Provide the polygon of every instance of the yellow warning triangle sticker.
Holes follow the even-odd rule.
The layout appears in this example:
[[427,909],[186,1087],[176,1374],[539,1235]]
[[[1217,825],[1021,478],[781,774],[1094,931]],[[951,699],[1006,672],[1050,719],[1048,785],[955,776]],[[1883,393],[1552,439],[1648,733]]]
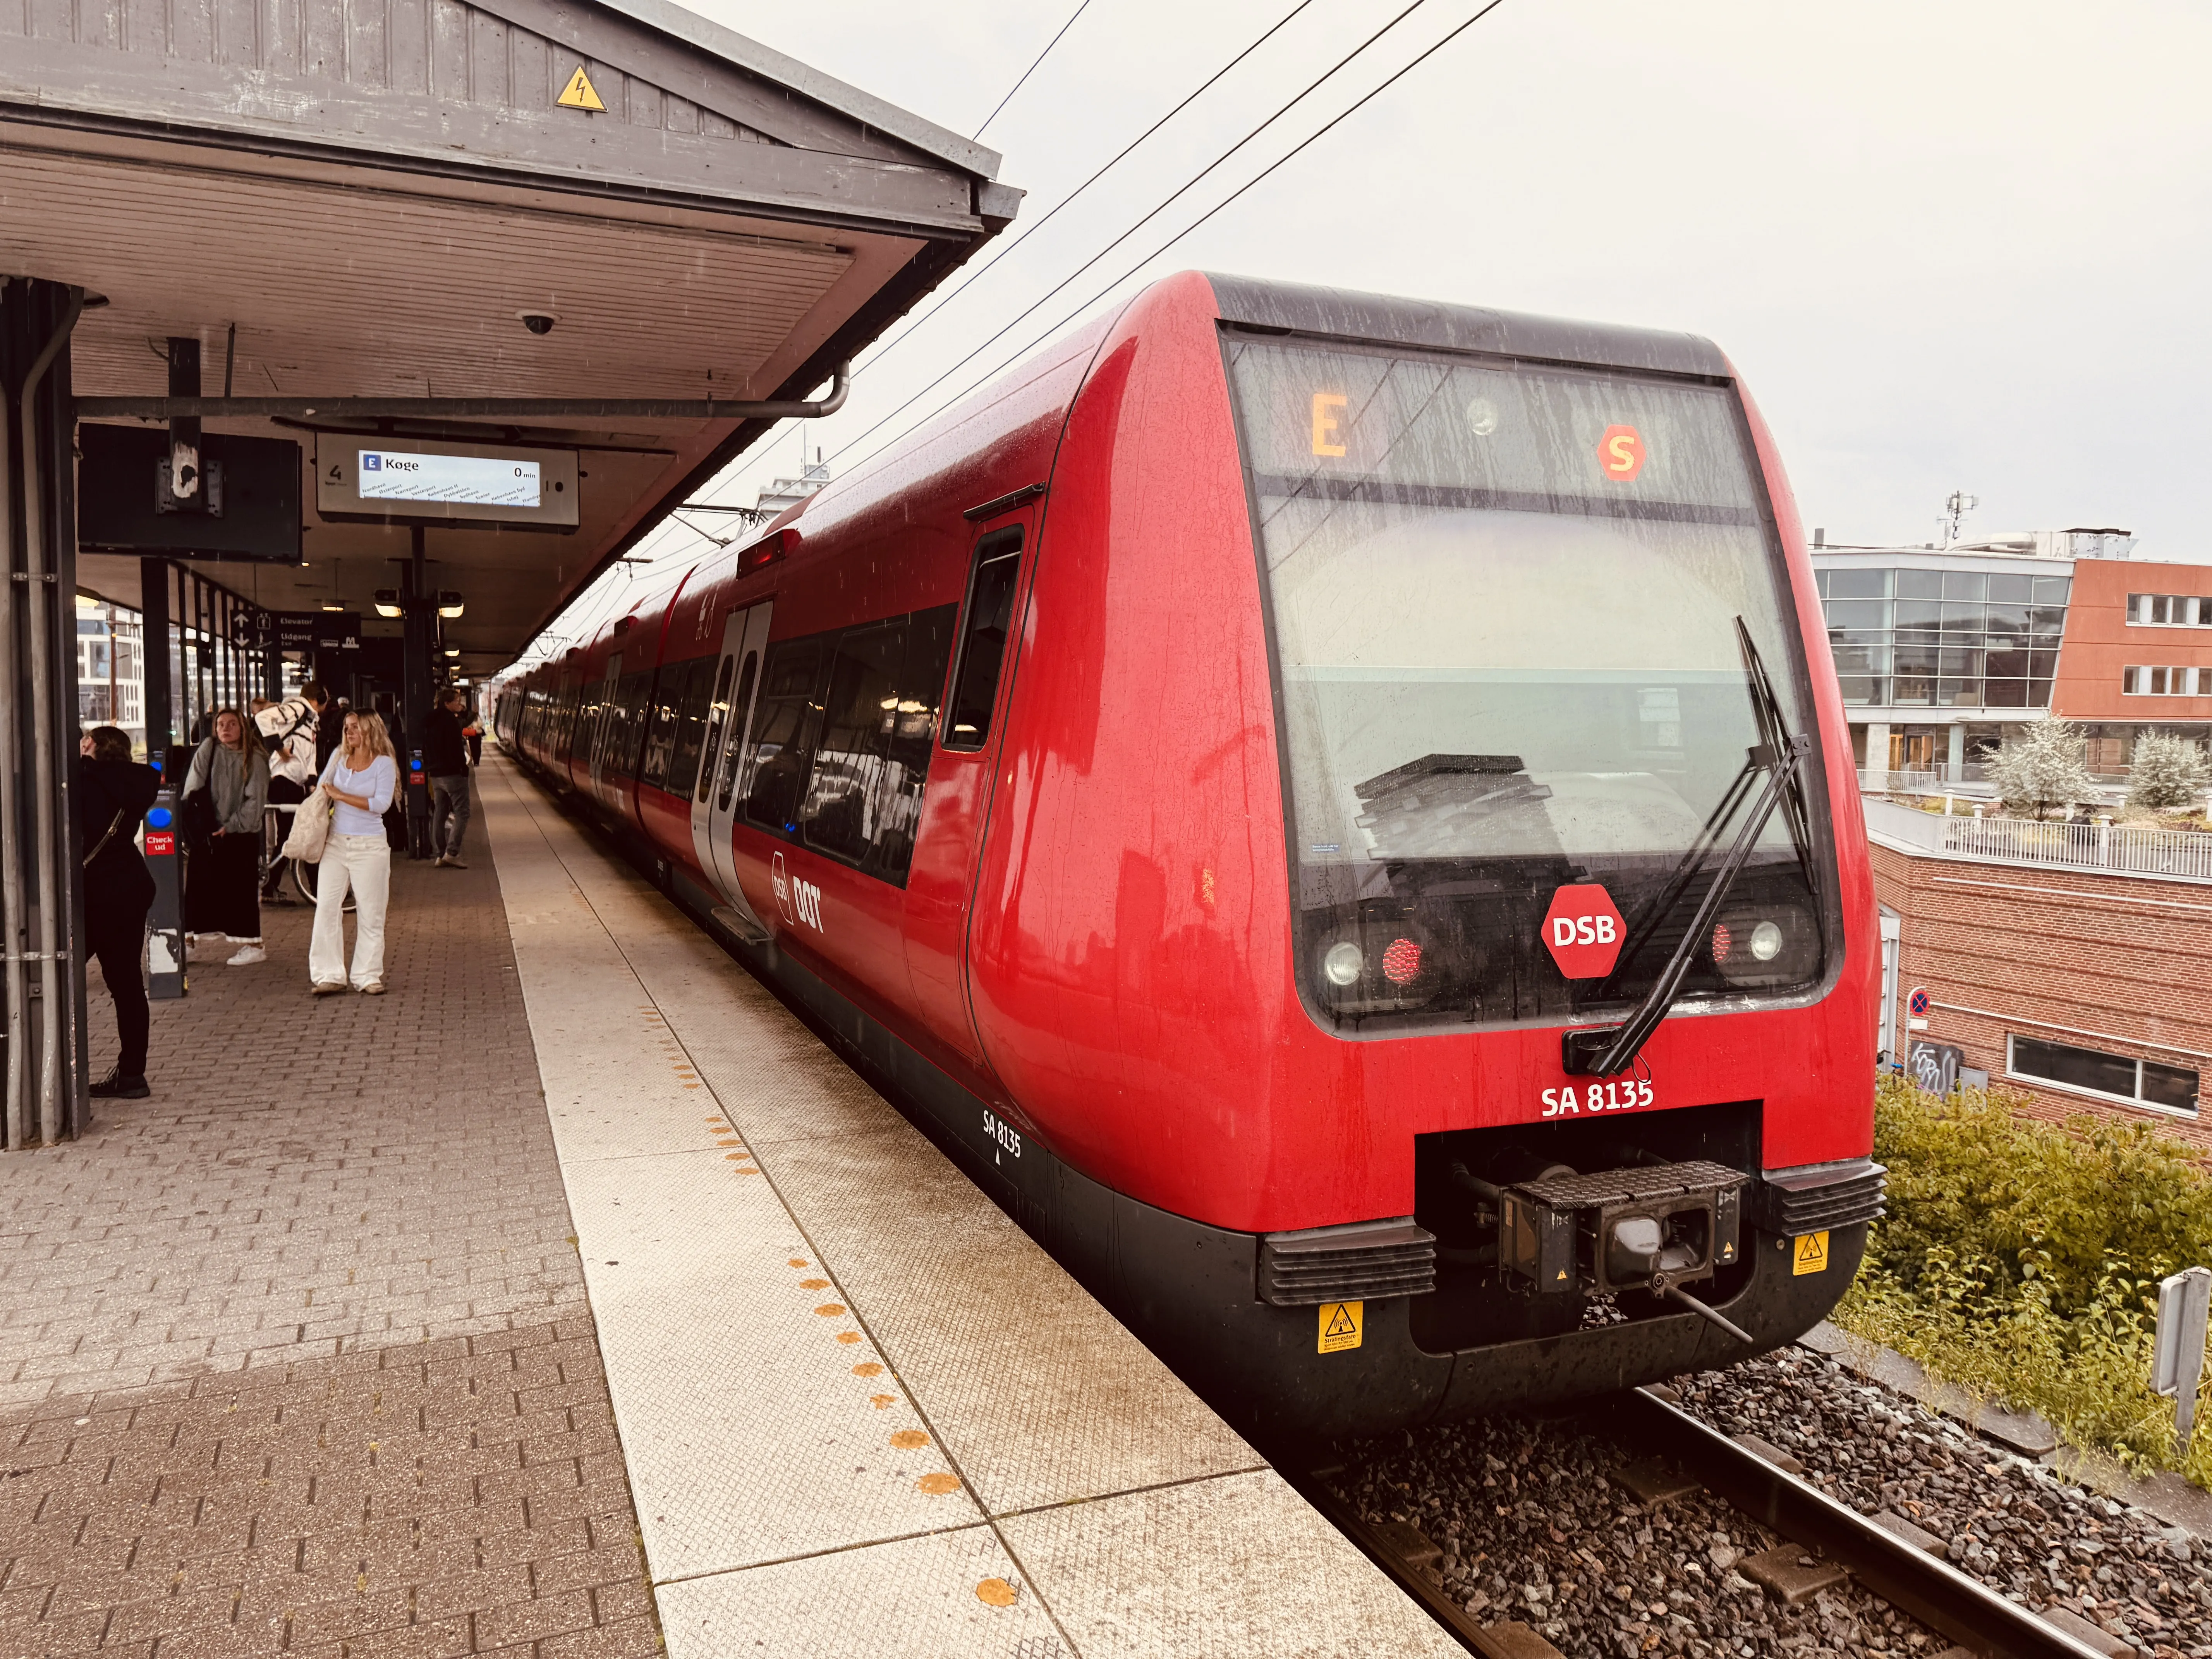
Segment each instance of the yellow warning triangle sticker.
[[1350,1315],[1349,1309],[1340,1304],[1334,1308],[1323,1334],[1333,1337],[1349,1335],[1358,1332],[1358,1327]]
[[1828,1232],[1825,1231],[1798,1237],[1795,1241],[1793,1275],[1799,1276],[1824,1272],[1828,1263]]
[[580,64],[556,101],[558,106],[603,112],[606,107],[590,80],[584,67]]

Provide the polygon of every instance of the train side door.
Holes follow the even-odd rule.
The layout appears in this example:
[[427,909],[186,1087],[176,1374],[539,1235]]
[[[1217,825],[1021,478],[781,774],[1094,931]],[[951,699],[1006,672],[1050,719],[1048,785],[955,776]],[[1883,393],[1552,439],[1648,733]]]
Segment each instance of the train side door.
[[616,721],[616,702],[622,670],[623,653],[616,652],[608,658],[599,696],[596,723],[589,744],[587,773],[590,793],[596,799],[605,799],[605,792],[602,777],[610,744],[610,732]]
[[770,605],[763,604],[732,613],[726,621],[708,710],[708,721],[691,804],[691,823],[696,860],[735,914],[740,933],[765,936],[765,930],[744,898],[736,878],[731,841],[738,772],[740,769],[764,650]]
[[726,898],[743,915],[753,915],[743,895],[737,870],[733,844],[734,819],[742,800],[742,777],[768,641],[771,604],[763,601],[741,614],[744,626],[736,648],[728,730],[709,805],[708,837],[714,862],[710,867]]
[[988,805],[1011,636],[1017,623],[1025,543],[1036,534],[1036,509],[1030,508],[987,520],[973,550],[968,588],[961,609],[936,751],[932,758],[924,814],[908,874],[905,907],[906,952],[916,1007],[933,1034],[972,1061],[983,1059],[967,1003],[964,968],[967,933],[981,827]]

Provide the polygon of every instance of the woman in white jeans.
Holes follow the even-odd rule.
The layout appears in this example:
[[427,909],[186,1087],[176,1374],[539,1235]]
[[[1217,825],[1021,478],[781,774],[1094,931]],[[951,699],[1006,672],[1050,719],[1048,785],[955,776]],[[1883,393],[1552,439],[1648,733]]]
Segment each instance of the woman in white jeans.
[[314,996],[342,994],[347,988],[343,933],[343,906],[349,887],[356,902],[356,932],[350,984],[363,994],[384,995],[384,937],[392,858],[382,819],[397,788],[398,769],[390,738],[379,715],[354,712],[345,716],[341,744],[325,766],[318,782],[334,805],[334,814],[318,874],[316,912],[309,951],[309,969]]

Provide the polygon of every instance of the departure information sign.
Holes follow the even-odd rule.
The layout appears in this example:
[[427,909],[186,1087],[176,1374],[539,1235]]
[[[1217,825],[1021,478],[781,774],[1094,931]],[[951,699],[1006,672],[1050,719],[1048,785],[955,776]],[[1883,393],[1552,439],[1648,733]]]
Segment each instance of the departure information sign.
[[359,495],[365,500],[416,501],[537,508],[541,500],[541,470],[538,461],[447,453],[362,450],[357,455]]
[[319,435],[315,457],[316,510],[325,520],[380,522],[407,520],[569,531],[579,526],[580,471],[578,451],[405,436],[385,441],[403,447],[371,447],[362,442],[365,434]]

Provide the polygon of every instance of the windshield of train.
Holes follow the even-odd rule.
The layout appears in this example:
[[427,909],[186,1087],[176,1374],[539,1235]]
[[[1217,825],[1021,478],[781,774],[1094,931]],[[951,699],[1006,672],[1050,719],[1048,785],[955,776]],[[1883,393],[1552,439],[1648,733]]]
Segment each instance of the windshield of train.
[[[1661,972],[1769,779],[1749,658],[1763,662],[1783,728],[1807,734],[1812,719],[1760,483],[1729,390],[1710,385],[1233,335],[1225,337],[1281,677],[1301,984],[1324,1022],[1359,1031],[1577,1018],[1634,1002]],[[1824,953],[1812,846],[1801,852],[1787,811],[1777,811],[1694,954],[1684,992],[1692,998],[1802,988],[1820,978]],[[1559,903],[1561,888],[1606,890]],[[1557,950],[1561,903],[1571,948]],[[1607,933],[1626,944],[1607,962]]]

